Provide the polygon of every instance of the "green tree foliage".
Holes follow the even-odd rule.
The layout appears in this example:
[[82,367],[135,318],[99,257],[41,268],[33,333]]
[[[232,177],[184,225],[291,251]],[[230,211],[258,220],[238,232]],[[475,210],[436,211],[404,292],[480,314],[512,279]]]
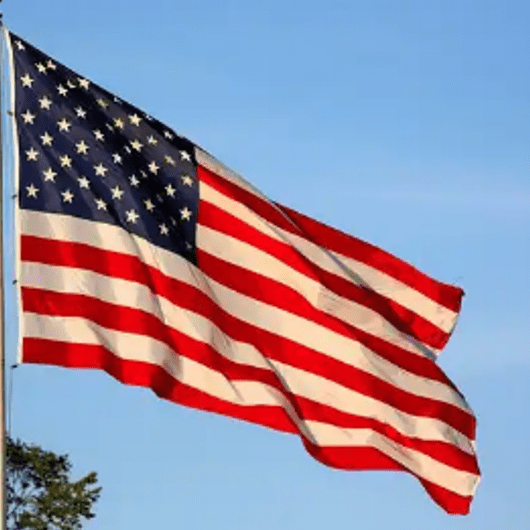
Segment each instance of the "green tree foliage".
[[67,455],[57,455],[52,452],[46,451],[35,445],[31,445],[6,437],[6,474],[7,530],[80,530],[85,521],[94,517],[92,507],[100,495],[101,487],[97,487],[97,474],[93,471],[76,482],[70,482],[69,475],[72,466]]

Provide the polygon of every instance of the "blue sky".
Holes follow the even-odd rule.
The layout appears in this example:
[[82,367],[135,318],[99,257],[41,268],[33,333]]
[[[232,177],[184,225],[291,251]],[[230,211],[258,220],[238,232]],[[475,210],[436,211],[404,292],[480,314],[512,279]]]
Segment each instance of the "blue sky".
[[[461,319],[439,362],[468,398],[478,417],[478,449],[483,478],[469,517],[448,517],[428,498],[417,481],[408,475],[388,472],[341,472],[325,468],[307,455],[296,437],[166,403],[147,390],[122,386],[104,373],[24,365],[14,371],[12,434],[55,451],[70,453],[76,476],[95,469],[104,488],[95,519],[85,528],[188,528],[312,529],[360,526],[375,529],[527,529],[529,523],[530,349],[530,66],[530,5],[523,1],[458,0],[364,1],[175,1],[84,2],[4,1],[4,19],[10,29],[53,57],[172,126],[242,174],[272,198],[389,250],[437,278],[462,286],[466,292]],[[10,326],[7,363],[15,362],[15,344]],[[17,314],[10,296],[7,317],[13,323]]]

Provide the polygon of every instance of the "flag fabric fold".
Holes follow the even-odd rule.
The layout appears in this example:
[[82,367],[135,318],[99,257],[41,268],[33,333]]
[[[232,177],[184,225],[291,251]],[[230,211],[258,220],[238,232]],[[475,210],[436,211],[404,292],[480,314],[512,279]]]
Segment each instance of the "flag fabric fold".
[[198,146],[149,115],[59,63],[12,33],[8,33],[14,98],[16,175],[18,191],[19,256],[17,266],[21,300],[22,362],[104,370],[123,383],[150,387],[157,395],[180,404],[233,417],[299,435],[307,451],[320,462],[336,468],[404,470],[416,476],[433,499],[448,512],[466,514],[480,476],[475,449],[475,417],[464,398],[435,362],[455,327],[463,293],[460,288],[439,282],[385,251],[274,202]]

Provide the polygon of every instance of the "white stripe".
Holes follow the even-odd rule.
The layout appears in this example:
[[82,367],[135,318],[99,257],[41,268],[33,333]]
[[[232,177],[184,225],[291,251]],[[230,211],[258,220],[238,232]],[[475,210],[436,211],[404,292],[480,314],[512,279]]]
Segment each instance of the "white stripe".
[[320,422],[306,421],[306,425],[319,445],[325,446],[332,445],[336,447],[358,447],[369,446],[374,447],[416,474],[462,496],[468,496],[473,495],[480,479],[476,474],[458,470],[413,449],[405,449],[399,444],[381,434],[368,429],[346,429],[337,427],[333,425]]
[[[451,331],[458,315],[453,311],[439,304],[427,296],[383,272],[375,268],[332,251],[324,249],[302,237],[280,228],[260,216],[239,202],[223,194],[202,181],[200,187],[201,200],[211,203],[263,233],[275,239],[291,245],[305,257],[326,271],[332,273],[357,285],[362,284],[367,284],[380,294],[394,301],[424,318],[447,333]],[[350,272],[349,274],[342,268],[332,256],[336,257]],[[431,348],[435,353],[439,351]]]
[[46,214],[38,212],[23,211],[23,223],[24,232],[33,235],[68,241],[74,241],[139,257],[145,262],[170,277],[186,283],[200,290],[238,319],[321,352],[328,356],[373,374],[395,386],[400,386],[406,391],[449,402],[465,410],[469,409],[459,394],[450,389],[438,395],[439,382],[409,372],[372,353],[369,349],[352,340],[325,327],[236,292],[208,278],[181,257],[164,249],[153,246],[143,239],[115,226],[56,214]]
[[[124,280],[109,277],[85,270],[51,266],[34,263],[24,263],[23,285],[62,293],[85,294],[114,304],[143,310],[153,315],[166,325],[195,339],[210,345],[222,354],[229,350],[229,358],[240,364],[269,368],[274,365],[274,372],[279,374],[286,387],[296,394],[317,401],[344,412],[377,419],[392,426],[402,434],[428,440],[450,441],[472,454],[472,447],[467,437],[440,420],[409,414],[381,401],[357,392],[325,378],[265,357],[262,353],[249,345],[243,346],[202,317],[190,311],[185,310],[159,296],[154,296],[147,287]],[[397,387],[399,383],[428,392],[432,397],[434,388],[430,389],[427,382],[418,377],[411,377],[407,372],[396,370],[389,364],[392,375],[390,383]],[[445,386],[443,397],[456,399],[458,395]],[[370,368],[366,358],[359,358],[360,363]],[[381,379],[386,375],[381,369],[378,374]],[[288,321],[284,327],[291,327]]]
[[197,247],[218,258],[237,266],[249,270],[292,289],[301,295],[317,309],[337,318],[365,332],[382,339],[391,344],[417,355],[425,356],[425,349],[419,346],[416,341],[411,341],[409,336],[394,328],[390,323],[374,310],[343,297],[327,288],[317,281],[291,267],[283,261],[248,243],[205,226],[199,225],[197,229]]
[[195,340],[208,344],[225,357],[237,363],[270,370],[270,364],[255,347],[249,344],[236,341],[229,337],[206,317],[172,303],[164,297],[155,294],[145,285],[118,278],[110,277],[88,270],[42,264],[38,263],[24,262],[23,286],[49,290],[59,293],[68,293],[86,295],[110,303],[147,312],[155,317],[168,327],[182,333]]
[[275,204],[249,182],[245,180],[242,176],[236,173],[204,150],[196,146],[195,149],[196,160],[198,164],[209,170],[215,174],[220,176],[259,198],[267,203],[273,208],[277,210],[286,220],[292,223],[286,214]]
[[274,388],[259,382],[251,381],[230,381],[222,374],[184,356],[177,356],[164,344],[145,336],[109,330],[94,323],[80,318],[66,317],[51,317],[26,313],[26,336],[63,341],[69,337],[78,344],[104,344],[106,348],[122,359],[148,362],[161,367],[178,381],[227,402],[244,406],[263,405],[278,406],[287,411],[307,438],[318,445],[333,447],[369,446],[376,447],[418,475],[461,495],[469,495],[473,489],[477,478],[474,474],[455,469],[417,451],[400,445],[369,429],[343,429],[324,423],[312,421],[304,421],[296,416],[292,408],[283,395]]

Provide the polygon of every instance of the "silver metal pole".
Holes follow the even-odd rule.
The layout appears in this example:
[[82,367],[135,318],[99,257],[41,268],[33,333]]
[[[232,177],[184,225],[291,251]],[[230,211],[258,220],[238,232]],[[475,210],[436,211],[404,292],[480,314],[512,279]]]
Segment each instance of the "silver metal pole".
[[7,525],[6,496],[6,450],[7,446],[6,442],[5,403],[5,345],[4,294],[4,260],[3,215],[3,200],[4,196],[3,191],[3,144],[4,136],[2,128],[2,115],[3,111],[1,94],[4,89],[4,47],[2,14],[0,12],[0,31],[1,35],[0,40],[0,348],[1,352],[0,375],[0,392],[1,396],[0,417],[0,442],[1,456],[0,460],[2,483],[0,490],[0,507],[2,515],[0,519],[0,530],[5,530]]

